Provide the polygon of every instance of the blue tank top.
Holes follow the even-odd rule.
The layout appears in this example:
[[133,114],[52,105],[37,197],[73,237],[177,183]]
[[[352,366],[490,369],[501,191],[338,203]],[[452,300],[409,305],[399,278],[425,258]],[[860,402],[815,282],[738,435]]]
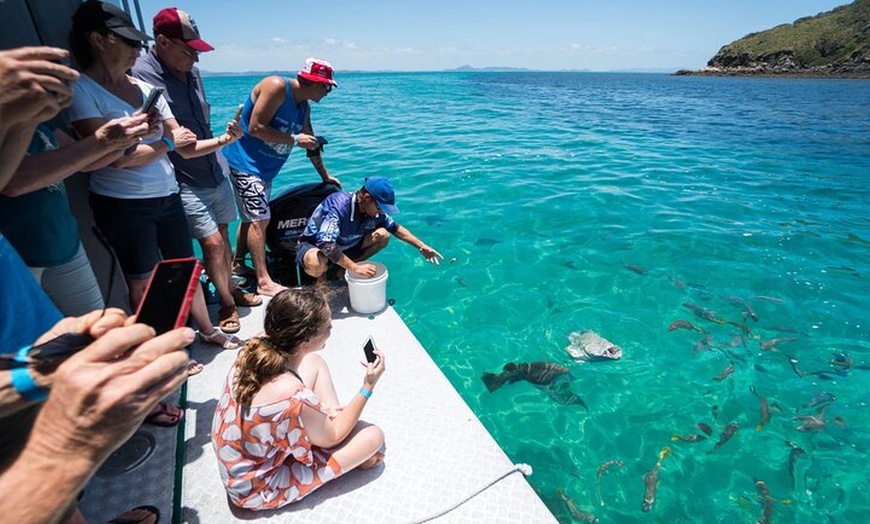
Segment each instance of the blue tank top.
[[[250,94],[242,110],[240,121],[244,134],[239,140],[225,147],[222,151],[229,165],[234,169],[251,175],[255,175],[267,182],[271,181],[280,171],[293,148],[292,144],[279,144],[266,142],[249,134],[249,126],[254,103]],[[308,117],[310,108],[307,101],[302,101],[297,108],[292,95],[290,79],[285,79],[286,90],[284,102],[278,109],[269,123],[270,127],[280,132],[294,134],[300,133]]]

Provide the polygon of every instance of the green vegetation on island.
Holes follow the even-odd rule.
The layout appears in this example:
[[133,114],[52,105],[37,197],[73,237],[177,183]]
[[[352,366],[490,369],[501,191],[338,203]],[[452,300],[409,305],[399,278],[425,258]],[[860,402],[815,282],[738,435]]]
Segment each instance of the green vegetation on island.
[[725,46],[708,62],[707,67],[699,71],[680,70],[675,74],[698,75],[773,76],[801,76],[851,78],[870,78],[870,0],[855,0],[854,2],[817,15],[801,18],[790,24],[783,24],[767,30],[750,34]]

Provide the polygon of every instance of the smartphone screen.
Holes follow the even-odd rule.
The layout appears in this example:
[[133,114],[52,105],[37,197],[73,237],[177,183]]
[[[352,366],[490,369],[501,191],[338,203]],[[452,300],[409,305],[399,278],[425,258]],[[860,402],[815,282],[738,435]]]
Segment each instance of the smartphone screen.
[[186,322],[196,285],[199,285],[199,276],[202,270],[202,266],[196,258],[165,260],[160,262],[156,265],[137,313],[137,321],[149,325],[155,329],[158,335],[184,325]]
[[367,362],[371,363],[375,362],[377,357],[374,352],[375,351],[375,347],[372,336],[371,338],[370,336],[364,346],[364,352]]

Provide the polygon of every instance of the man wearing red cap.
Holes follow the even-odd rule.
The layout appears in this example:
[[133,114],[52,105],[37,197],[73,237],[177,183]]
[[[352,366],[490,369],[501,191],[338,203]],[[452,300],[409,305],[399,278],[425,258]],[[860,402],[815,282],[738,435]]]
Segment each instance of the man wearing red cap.
[[266,228],[270,218],[269,201],[272,181],[281,169],[294,146],[306,148],[308,157],[324,183],[341,184],[327,171],[320,154],[322,144],[315,135],[311,124],[309,102],[319,102],[337,85],[333,77],[333,67],[328,61],[309,57],[295,79],[276,76],[266,77],[255,86],[243,107],[240,121],[244,134],[241,139],[227,147],[224,152],[230,167],[231,178],[236,191],[236,200],[242,220],[237,236],[235,260],[239,265],[236,271],[244,269],[244,258],[250,252],[256,275],[258,293],[271,296],[286,288],[273,281],[266,268],[265,249]]
[[[207,274],[214,284],[220,301],[219,325],[225,333],[234,333],[240,330],[239,316],[235,306],[255,306],[263,303],[260,297],[235,288],[231,280],[232,253],[228,237],[228,223],[237,219],[233,190],[228,178],[229,169],[221,151],[217,150],[207,155],[186,159],[174,152],[168,153],[174,169],[191,232],[200,242]],[[199,70],[195,67],[199,53],[215,49],[201,38],[195,22],[187,13],[176,8],[166,8],[158,12],[153,19],[154,45],[148,53],[138,58],[132,72],[134,76],[163,89],[171,110],[179,124],[193,131],[200,142],[215,140],[212,134],[210,113]],[[224,135],[216,139],[223,145],[231,144],[242,134],[238,122],[230,122]]]

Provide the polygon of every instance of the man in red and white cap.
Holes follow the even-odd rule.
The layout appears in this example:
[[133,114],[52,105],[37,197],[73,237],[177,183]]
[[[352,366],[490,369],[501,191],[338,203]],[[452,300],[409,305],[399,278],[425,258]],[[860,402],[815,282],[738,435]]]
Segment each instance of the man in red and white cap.
[[266,228],[270,219],[269,203],[272,181],[282,168],[293,147],[298,146],[307,150],[307,156],[323,182],[341,186],[340,182],[330,175],[321,157],[322,140],[315,136],[310,117],[310,102],[320,102],[336,85],[333,67],[329,62],[313,57],[307,59],[295,79],[276,76],[266,77],[255,86],[243,106],[240,123],[244,131],[242,138],[225,148],[224,154],[229,164],[241,221],[237,235],[234,270],[238,275],[252,270],[243,264],[247,254],[251,253],[258,293],[271,296],[286,288],[273,281],[267,270],[265,252]]
[[236,140],[243,133],[237,121],[230,121],[222,135],[215,137],[212,133],[210,109],[207,103],[200,71],[195,67],[200,53],[215,49],[201,38],[197,26],[188,13],[173,7],[160,10],[153,18],[154,45],[148,53],[138,58],[132,70],[134,76],[160,88],[179,124],[192,131],[197,137],[197,148],[208,148],[210,153],[196,158],[185,158],[175,152],[168,153],[180,190],[180,194],[191,233],[200,242],[206,271],[216,290],[220,302],[219,326],[226,333],[237,333],[240,328],[240,319],[236,306],[252,307],[262,303],[262,299],[254,294],[236,288],[231,280],[232,255],[228,235],[228,224],[238,219],[233,190],[228,178],[229,168],[219,149]]

